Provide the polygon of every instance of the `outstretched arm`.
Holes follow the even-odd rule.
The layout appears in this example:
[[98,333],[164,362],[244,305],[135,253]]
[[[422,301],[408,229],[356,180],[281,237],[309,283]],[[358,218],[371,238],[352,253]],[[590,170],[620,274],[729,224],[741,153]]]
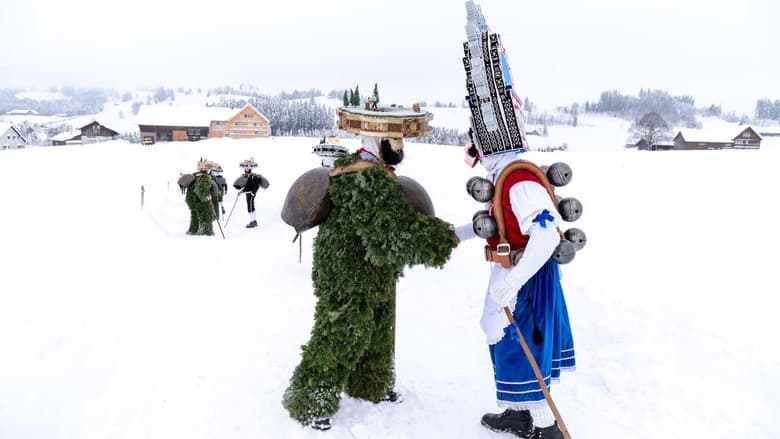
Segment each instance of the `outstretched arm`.
[[367,250],[367,257],[374,265],[394,265],[398,266],[422,264],[426,266],[440,267],[444,265],[456,243],[456,238],[448,223],[437,218],[417,213],[407,202],[397,181],[390,179],[381,167],[375,167],[345,178],[353,179],[348,195],[349,201],[354,206],[353,210],[356,214],[356,231]]

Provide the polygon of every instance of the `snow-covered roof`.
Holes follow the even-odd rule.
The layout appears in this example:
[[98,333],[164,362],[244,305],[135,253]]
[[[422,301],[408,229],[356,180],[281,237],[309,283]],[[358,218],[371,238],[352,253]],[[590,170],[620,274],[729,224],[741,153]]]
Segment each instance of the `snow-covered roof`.
[[241,110],[236,108],[195,106],[148,105],[144,105],[140,107],[136,120],[138,125],[166,126],[185,127],[209,127],[212,121],[226,121],[230,119]]
[[682,135],[686,142],[722,143],[730,143],[733,137],[723,133],[711,131],[690,129],[683,129],[678,132]]
[[104,124],[100,123],[98,120],[94,119],[88,123],[84,124],[80,127],[77,129],[81,130],[95,123],[105,128],[118,134],[118,132],[108,127]]
[[12,123],[4,122],[0,122],[0,135],[2,135],[6,133],[9,129],[13,129],[16,134],[20,137],[26,142],[28,141],[26,139],[22,134]]
[[56,135],[50,138],[50,140],[55,141],[67,141],[81,135],[81,131],[68,131]]
[[15,109],[5,113],[8,115],[37,115],[39,114],[36,110],[30,109]]
[[15,127],[11,123],[5,122],[0,122],[0,135],[6,133],[9,129],[13,128],[18,134],[18,132]]
[[730,126],[726,126],[715,129],[696,130],[694,129],[683,129],[679,131],[683,136],[686,142],[717,143],[729,143],[733,142],[735,138],[749,128],[751,129],[763,140],[756,130],[750,126],[744,126],[737,126],[739,127]]

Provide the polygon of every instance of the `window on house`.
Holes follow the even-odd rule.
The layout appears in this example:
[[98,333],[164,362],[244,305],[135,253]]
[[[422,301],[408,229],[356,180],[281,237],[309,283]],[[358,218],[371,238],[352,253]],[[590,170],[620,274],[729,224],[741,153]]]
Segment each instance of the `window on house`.
[[747,131],[743,133],[742,136],[747,138],[751,137],[750,132]]
[[244,113],[244,118],[253,118],[254,115],[251,113]]

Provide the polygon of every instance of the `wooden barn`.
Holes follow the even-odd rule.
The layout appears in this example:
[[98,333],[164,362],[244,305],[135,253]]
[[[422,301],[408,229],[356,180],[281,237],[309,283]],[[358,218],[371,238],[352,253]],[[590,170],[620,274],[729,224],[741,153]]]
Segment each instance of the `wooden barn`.
[[54,146],[59,146],[69,144],[81,144],[81,131],[68,131],[56,135],[50,138],[51,144]]

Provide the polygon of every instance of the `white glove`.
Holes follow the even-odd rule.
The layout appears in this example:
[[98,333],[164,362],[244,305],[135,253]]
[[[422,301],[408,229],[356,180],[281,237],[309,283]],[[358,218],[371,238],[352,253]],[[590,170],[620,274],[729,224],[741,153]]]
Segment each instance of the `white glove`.
[[476,237],[476,235],[473,230],[473,225],[470,223],[464,225],[452,228],[459,241],[464,241]]
[[503,307],[508,306],[517,295],[524,282],[517,278],[515,267],[507,269],[497,266],[492,270],[488,290],[488,292],[492,300]]

